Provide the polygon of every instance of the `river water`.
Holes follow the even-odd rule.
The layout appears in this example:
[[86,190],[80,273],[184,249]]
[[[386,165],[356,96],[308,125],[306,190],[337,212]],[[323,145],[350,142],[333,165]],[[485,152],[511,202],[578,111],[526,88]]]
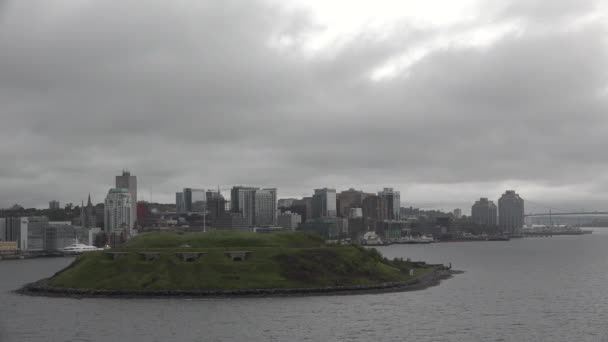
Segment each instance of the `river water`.
[[46,341],[127,341],[131,342],[178,341],[608,341],[608,229],[595,229],[594,235],[520,239],[507,242],[465,242],[424,245],[396,245],[379,248],[386,256],[409,258],[447,264],[467,272],[426,290],[411,292],[365,295],[274,298],[196,299],[76,299],[21,296],[10,292],[25,283],[49,276],[69,263],[71,258],[38,259],[0,262],[0,342]]

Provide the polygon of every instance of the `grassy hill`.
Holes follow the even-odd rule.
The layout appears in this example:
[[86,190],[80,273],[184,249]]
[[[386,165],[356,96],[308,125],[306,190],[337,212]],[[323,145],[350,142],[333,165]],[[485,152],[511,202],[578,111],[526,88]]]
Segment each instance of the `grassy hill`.
[[[366,285],[408,280],[410,269],[414,269],[414,277],[430,271],[430,267],[401,260],[386,260],[376,250],[353,246],[327,246],[318,235],[302,233],[284,233],[260,234],[245,232],[215,232],[211,233],[152,233],[142,234],[132,240],[126,246],[111,251],[131,252],[116,261],[105,252],[90,252],[77,258],[73,264],[50,279],[49,284],[55,287],[97,289],[166,290],[214,289],[291,288]],[[234,261],[224,254],[228,251],[251,251],[251,256],[243,261]],[[182,261],[176,252],[200,252],[205,254],[195,261]],[[159,260],[147,261],[138,252],[159,252]]]

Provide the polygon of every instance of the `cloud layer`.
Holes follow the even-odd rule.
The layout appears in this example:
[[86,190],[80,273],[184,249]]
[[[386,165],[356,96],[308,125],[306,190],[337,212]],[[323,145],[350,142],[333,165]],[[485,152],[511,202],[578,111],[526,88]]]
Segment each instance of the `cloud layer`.
[[0,159],[0,208],[17,202],[27,206],[43,206],[51,199],[77,203],[90,191],[95,201],[101,201],[119,171],[126,167],[139,177],[142,198],[171,202],[175,191],[185,187],[227,187],[237,183],[279,187],[280,196],[307,196],[314,187],[357,187],[372,192],[386,185],[401,189],[404,205],[442,208],[467,207],[479,196],[495,198],[507,188],[516,188],[523,197],[547,206],[608,209],[608,161],[604,157],[608,139],[608,52],[606,8],[599,3],[575,1],[523,1],[469,2],[460,11],[434,12],[417,2],[378,2],[378,17],[365,18],[366,8],[350,13],[348,7],[327,8],[313,2],[288,7],[277,1],[161,1],[142,4],[137,1],[106,2],[61,0],[31,5],[12,0],[0,6]]

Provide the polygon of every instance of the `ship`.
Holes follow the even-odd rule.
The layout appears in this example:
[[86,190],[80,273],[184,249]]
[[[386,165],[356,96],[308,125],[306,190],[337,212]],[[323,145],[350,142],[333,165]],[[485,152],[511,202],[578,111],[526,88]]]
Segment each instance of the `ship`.
[[78,239],[75,239],[73,244],[70,245],[59,250],[62,253],[68,255],[78,255],[86,252],[97,251],[103,250],[103,248],[99,248],[94,246],[87,245],[79,243]]

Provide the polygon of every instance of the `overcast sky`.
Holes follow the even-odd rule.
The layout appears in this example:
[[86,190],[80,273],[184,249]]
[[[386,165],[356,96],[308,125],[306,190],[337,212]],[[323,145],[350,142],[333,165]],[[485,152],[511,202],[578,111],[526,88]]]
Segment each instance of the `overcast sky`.
[[173,203],[174,193],[184,187],[224,189],[236,184],[279,188],[279,197],[306,196],[318,187],[356,188],[375,192],[388,185],[401,191],[403,205],[450,210],[459,206],[468,212],[473,201],[481,196],[496,200],[505,189],[516,189],[527,201],[527,211],[534,211],[534,205],[573,209],[608,209],[608,9],[600,2],[579,0],[345,1],[224,0],[212,1],[4,1],[0,1],[0,208],[14,204],[45,207],[50,199],[78,203],[91,192],[94,202],[101,202],[123,168],[138,176],[141,199]]

